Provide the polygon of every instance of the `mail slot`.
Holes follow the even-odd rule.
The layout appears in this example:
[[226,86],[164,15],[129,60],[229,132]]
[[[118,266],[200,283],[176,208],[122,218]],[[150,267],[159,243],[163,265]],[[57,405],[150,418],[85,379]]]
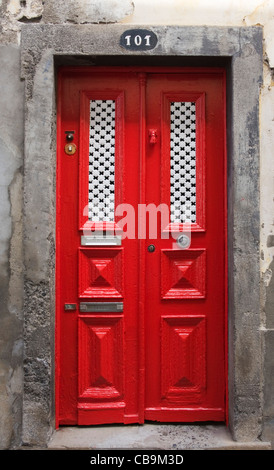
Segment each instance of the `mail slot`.
[[81,245],[84,246],[98,246],[102,245],[105,246],[105,245],[112,246],[117,246],[121,245],[121,237],[119,236],[91,236],[83,235],[85,236],[81,236]]
[[80,305],[80,312],[122,312],[123,310],[123,302],[81,302]]

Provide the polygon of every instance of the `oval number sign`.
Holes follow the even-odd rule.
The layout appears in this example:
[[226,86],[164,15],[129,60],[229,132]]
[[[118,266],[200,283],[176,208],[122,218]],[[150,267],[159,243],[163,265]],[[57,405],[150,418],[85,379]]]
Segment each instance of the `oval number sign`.
[[133,30],[128,30],[123,33],[120,38],[120,45],[126,49],[138,51],[136,50],[148,50],[152,49],[156,47],[158,41],[157,37],[155,33],[149,30],[141,29],[131,29]]

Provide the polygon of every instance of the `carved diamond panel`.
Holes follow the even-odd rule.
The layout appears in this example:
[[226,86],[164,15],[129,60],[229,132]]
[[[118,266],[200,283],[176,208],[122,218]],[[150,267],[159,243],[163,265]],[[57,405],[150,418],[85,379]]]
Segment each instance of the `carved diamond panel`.
[[183,403],[187,400],[189,404],[200,402],[205,391],[206,379],[206,339],[205,318],[196,316],[183,317],[181,316],[176,317],[166,316],[162,318],[162,365],[161,370],[162,378],[161,382],[162,386],[162,395],[163,399],[173,402],[179,402]]
[[206,276],[206,253],[204,249],[189,249],[187,250],[162,250],[161,257],[161,294],[163,299],[205,298],[206,290],[205,284]]
[[121,398],[123,386],[123,339],[122,316],[86,316],[79,319],[79,396],[86,401],[88,399],[97,401],[111,400]]
[[81,248],[79,255],[79,298],[123,298],[123,248]]

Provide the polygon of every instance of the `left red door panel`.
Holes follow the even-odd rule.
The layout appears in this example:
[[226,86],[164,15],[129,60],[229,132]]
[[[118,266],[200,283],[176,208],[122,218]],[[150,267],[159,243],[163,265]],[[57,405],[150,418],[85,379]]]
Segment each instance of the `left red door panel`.
[[[110,73],[106,82],[105,73],[87,73],[68,69],[59,73],[58,108],[57,208],[57,226],[56,241],[57,245],[56,294],[57,324],[57,381],[57,423],[61,425],[142,422],[143,418],[139,413],[140,392],[139,387],[140,366],[138,358],[138,299],[137,295],[138,271],[134,268],[138,260],[138,240],[128,237],[120,243],[121,235],[113,209],[113,204],[122,208],[125,202],[135,208],[138,201],[139,143],[138,135],[139,117],[139,89],[138,80],[131,80],[129,74]],[[104,175],[100,175],[101,157],[96,148],[98,134],[104,142]],[[109,198],[109,213],[100,213],[100,194]],[[90,121],[92,115],[94,120],[93,128],[97,130],[96,138],[91,139]],[[98,213],[91,216],[90,211],[97,205]],[[96,159],[90,163],[91,146]],[[90,178],[90,164],[97,180]],[[115,158],[115,179],[112,171]],[[96,242],[103,239],[103,245]]]

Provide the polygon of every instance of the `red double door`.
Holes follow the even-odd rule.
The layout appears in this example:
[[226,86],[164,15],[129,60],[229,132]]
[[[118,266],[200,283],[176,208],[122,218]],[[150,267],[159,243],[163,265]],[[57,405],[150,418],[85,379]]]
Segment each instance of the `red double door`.
[[225,134],[225,77],[222,70],[173,69],[65,68],[59,72],[58,110],[56,277],[56,400],[58,425],[87,425],[109,423],[142,423],[146,420],[166,422],[224,421],[226,413],[226,337]]

